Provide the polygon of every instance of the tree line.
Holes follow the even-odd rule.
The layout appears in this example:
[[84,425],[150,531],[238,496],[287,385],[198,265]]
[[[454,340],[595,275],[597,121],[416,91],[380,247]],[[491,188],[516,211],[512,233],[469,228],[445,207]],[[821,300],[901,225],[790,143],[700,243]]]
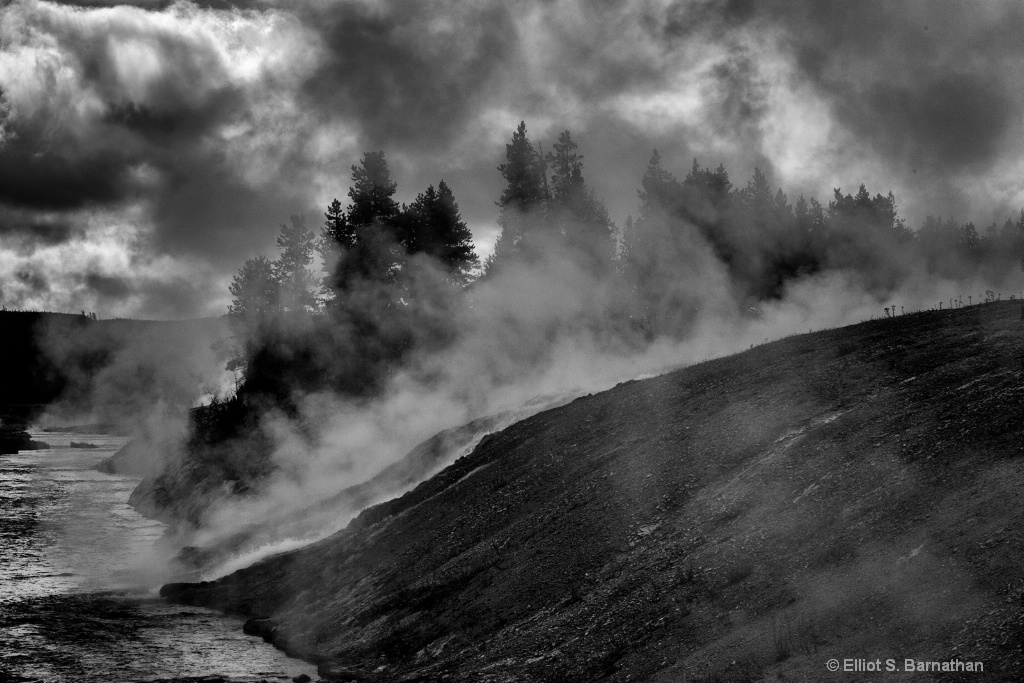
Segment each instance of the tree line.
[[[713,263],[724,268],[732,294],[742,307],[781,296],[790,281],[826,270],[855,271],[869,289],[883,296],[917,268],[951,278],[1009,265],[1024,251],[1024,217],[979,231],[973,225],[929,216],[917,232],[899,215],[893,193],[871,195],[863,184],[854,195],[836,189],[827,204],[800,195],[794,203],[757,168],[745,186],[735,187],[724,167],[702,168],[696,160],[681,181],[663,163],[655,149],[637,188],[638,209],[619,230],[584,178],[583,156],[568,130],[560,134],[547,153],[530,142],[525,123],[518,124],[498,169],[506,184],[496,202],[500,232],[492,253],[482,265],[453,193],[443,180],[423,191],[408,206],[395,201],[396,186],[383,151],[368,152],[353,166],[347,206],[335,199],[327,206],[318,235],[297,215],[280,228],[276,261],[260,256],[247,261],[232,281],[230,314],[245,341],[234,362],[252,380],[279,395],[308,382],[355,394],[369,391],[413,349],[442,347],[455,334],[448,318],[458,307],[472,306],[473,288],[521,268],[574,268],[620,295],[607,298],[593,317],[640,345],[658,335],[683,336],[709,295],[699,276]],[[339,342],[352,362],[327,362],[319,345],[336,349]],[[319,255],[323,271],[313,272],[314,253]],[[271,374],[289,378],[269,387]]]

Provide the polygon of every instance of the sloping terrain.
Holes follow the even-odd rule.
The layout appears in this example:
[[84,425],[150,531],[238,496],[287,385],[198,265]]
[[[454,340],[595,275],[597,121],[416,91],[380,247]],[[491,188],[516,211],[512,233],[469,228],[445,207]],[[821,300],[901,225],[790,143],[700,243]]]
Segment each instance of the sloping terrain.
[[1024,672],[1024,567],[1021,562],[1024,504],[1024,324],[1016,301],[913,315],[795,337],[647,380],[630,382],[531,417],[483,440],[472,452],[400,498],[365,510],[343,531],[305,549],[270,558],[213,583],[167,585],[161,592],[175,601],[215,606],[251,617],[246,629],[321,665],[322,676],[337,680],[422,681],[610,681],[884,680],[877,675],[827,672],[829,658],[983,661],[985,674],[900,674],[898,680],[1017,681]]
[[[433,475],[461,455],[469,452],[487,434],[508,426],[521,417],[540,411],[539,405],[479,418],[461,426],[444,430],[421,443],[400,460],[386,467],[368,480],[346,488],[334,495],[293,512],[281,513],[270,519],[248,525],[228,536],[211,539],[203,546],[186,545],[178,556],[182,570],[209,570],[231,558],[282,542],[302,539],[315,540],[324,536],[324,530],[338,529],[359,512],[377,502],[398,496]],[[155,484],[182,474],[173,470],[159,478],[144,479],[132,493],[131,502],[136,508],[153,515],[162,514],[173,523],[177,519],[165,513],[190,502],[196,507],[211,504],[211,494],[194,486],[192,495],[172,498],[172,504],[159,508],[152,502],[160,490]],[[179,481],[178,490],[187,490],[188,481]],[[541,404],[553,404],[557,399],[549,398]],[[181,537],[191,541],[187,530]],[[101,465],[117,457],[117,453]],[[258,482],[252,487],[258,491]]]

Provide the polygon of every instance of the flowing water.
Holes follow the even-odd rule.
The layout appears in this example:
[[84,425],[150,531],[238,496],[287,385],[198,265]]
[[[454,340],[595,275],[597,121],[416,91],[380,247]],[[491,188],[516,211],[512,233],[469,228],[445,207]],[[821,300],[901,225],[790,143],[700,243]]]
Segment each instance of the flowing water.
[[[126,503],[139,479],[135,477],[103,474],[91,468],[122,445],[126,439],[100,435],[36,433],[32,438],[52,445],[46,450],[0,456],[0,681],[86,682],[195,680],[254,681],[288,681],[304,672],[316,679],[314,666],[288,657],[259,639],[242,634],[240,620],[205,609],[168,604],[156,595],[164,576],[153,544],[162,536],[165,526],[139,516]],[[70,448],[71,441],[92,444],[98,448]]]

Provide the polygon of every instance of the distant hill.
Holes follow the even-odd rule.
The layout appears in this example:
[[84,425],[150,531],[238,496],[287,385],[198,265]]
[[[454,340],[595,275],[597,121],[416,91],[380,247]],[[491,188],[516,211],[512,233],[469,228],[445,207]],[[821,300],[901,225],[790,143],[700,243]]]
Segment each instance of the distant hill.
[[58,313],[25,312],[0,310],[0,366],[4,380],[0,385],[0,408],[8,420],[28,419],[44,405],[58,397],[67,383],[67,376],[50,358],[36,332],[45,326],[60,325],[73,332],[92,322],[84,316]]
[[403,496],[365,510],[345,530],[306,548],[272,557],[213,583],[165,585],[161,593],[179,602],[214,606],[250,617],[246,630],[318,663],[325,679],[371,681],[646,681],[853,680],[852,675],[827,673],[826,660],[851,658],[983,662],[985,674],[907,674],[899,680],[1019,681],[1024,654],[1024,340],[1019,305],[1015,302],[915,314],[791,338],[647,380],[630,382],[528,418],[484,439],[473,451]]
[[[138,367],[158,367],[162,362],[161,353],[149,339],[191,339],[208,346],[216,337],[228,335],[225,321],[216,318],[178,321],[153,321],[122,319],[98,320],[79,314],[2,310],[0,314],[0,394],[0,419],[11,425],[23,424],[37,417],[47,405],[61,399],[87,401],[91,399],[91,382],[127,349],[138,357]],[[147,358],[147,347],[155,347]]]

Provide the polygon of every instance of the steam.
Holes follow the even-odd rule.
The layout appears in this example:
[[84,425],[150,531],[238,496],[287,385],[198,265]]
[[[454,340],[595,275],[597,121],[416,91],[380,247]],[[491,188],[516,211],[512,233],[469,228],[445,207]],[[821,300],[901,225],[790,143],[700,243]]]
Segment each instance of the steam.
[[[819,195],[850,180],[895,191],[913,215],[973,211],[982,223],[1020,203],[1019,143],[1012,142],[1021,13],[1011,2],[986,9],[910,5],[891,8],[794,2],[769,9],[743,4],[625,2],[620,8],[529,2],[514,10],[499,2],[422,6],[344,2],[223,9],[220,3],[133,4],[97,9],[21,0],[0,11],[9,50],[0,56],[0,175],[9,180],[0,191],[0,296],[16,305],[172,312],[223,309],[225,272],[272,242],[276,219],[294,211],[316,216],[357,150],[383,147],[394,153],[404,186],[414,189],[445,175],[481,243],[493,226],[496,140],[527,115],[543,138],[568,125],[588,149],[588,179],[618,219],[635,210],[635,190],[645,157],[656,144],[674,172],[685,169],[694,156],[735,169],[765,168],[790,191]],[[273,474],[254,491],[231,491],[239,479],[224,476],[225,492],[204,516],[196,543],[216,544],[277,523],[259,542],[264,549],[321,536],[343,526],[368,503],[401,493],[416,482],[394,480],[332,508],[336,495],[370,480],[436,433],[489,416],[496,417],[452,447],[448,460],[508,421],[630,379],[742,350],[788,335],[929,308],[956,297],[981,302],[986,290],[1019,291],[1016,263],[935,270],[912,253],[891,250],[851,224],[814,274],[787,275],[777,292],[771,264],[793,247],[766,234],[722,231],[713,240],[705,226],[676,221],[659,226],[645,246],[643,296],[620,273],[596,272],[554,240],[536,255],[474,286],[464,300],[443,294],[444,274],[423,258],[409,265],[407,286],[430,307],[406,332],[418,350],[376,390],[356,398],[326,393],[292,395],[293,413],[267,406],[257,425],[269,447]],[[235,381],[213,346],[227,331],[168,334],[163,331],[110,341],[88,333],[50,330],[51,353],[74,380],[53,414],[92,413],[88,419],[129,425],[157,468],[180,457],[188,436],[185,407],[230,395]],[[325,369],[363,364],[357,329],[338,322],[309,349]],[[633,325],[638,310],[651,310],[663,324],[649,334]],[[81,359],[114,345],[98,372]],[[371,282],[356,294],[370,307],[380,293]],[[295,338],[309,330],[296,321]]]
[[193,405],[229,395],[234,389],[234,375],[225,369],[225,356],[219,345],[227,334],[227,324],[219,319],[183,321],[79,320],[67,316],[44,320],[45,326],[35,331],[49,362],[66,381],[62,394],[39,419],[40,424],[100,424],[132,437],[134,454],[146,462],[136,463],[144,470],[157,474],[168,460],[177,454],[188,435],[187,411]]
[[[232,546],[239,553],[208,573],[207,578],[220,576],[266,556],[324,538],[341,529],[366,506],[400,495],[471,449],[486,434],[539,411],[627,381],[733,353],[791,335],[886,317],[885,307],[905,314],[938,307],[939,302],[973,293],[975,304],[987,288],[1016,286],[1020,275],[993,267],[984,277],[968,267],[959,278],[936,276],[918,259],[902,264],[897,285],[886,288],[878,283],[891,281],[889,259],[847,259],[848,267],[827,269],[788,281],[777,298],[753,302],[730,270],[693,225],[684,234],[665,232],[653,253],[678,254],[682,238],[686,259],[651,264],[662,297],[652,305],[676,322],[650,340],[623,323],[622,311],[638,310],[642,304],[615,273],[599,273],[582,266],[577,255],[549,244],[536,260],[525,260],[475,284],[467,307],[448,302],[440,307],[453,329],[453,343],[414,354],[373,399],[353,399],[325,392],[296,396],[297,414],[269,410],[260,422],[271,445],[274,472],[255,495],[222,496],[207,514],[193,542],[200,547]],[[450,448],[431,468],[422,469],[415,480],[389,480],[378,475],[433,435],[489,415],[501,416]],[[415,286],[427,287],[441,274],[423,260],[411,267]],[[338,494],[369,483],[369,494],[351,497]]]
[[635,178],[655,145],[677,169],[695,157],[735,169],[765,168],[791,192],[818,196],[851,181],[894,190],[915,226],[930,212],[987,223],[1024,203],[1020,158],[1018,66],[1023,15],[1018,3],[992,0],[980,8],[960,3],[901,3],[886,7],[837,2],[726,3],[632,0],[614,5],[486,0],[474,3],[318,2],[48,2],[17,0],[0,8],[0,297],[10,307],[100,311],[104,315],[190,316],[223,312],[225,285],[241,259],[272,249],[277,221],[293,212],[314,216],[337,190],[339,174],[362,149],[388,149],[409,195],[444,176],[481,244],[493,238],[494,148],[522,116],[545,138],[568,126],[588,150],[588,164],[602,169],[599,190],[619,224],[634,207]]

